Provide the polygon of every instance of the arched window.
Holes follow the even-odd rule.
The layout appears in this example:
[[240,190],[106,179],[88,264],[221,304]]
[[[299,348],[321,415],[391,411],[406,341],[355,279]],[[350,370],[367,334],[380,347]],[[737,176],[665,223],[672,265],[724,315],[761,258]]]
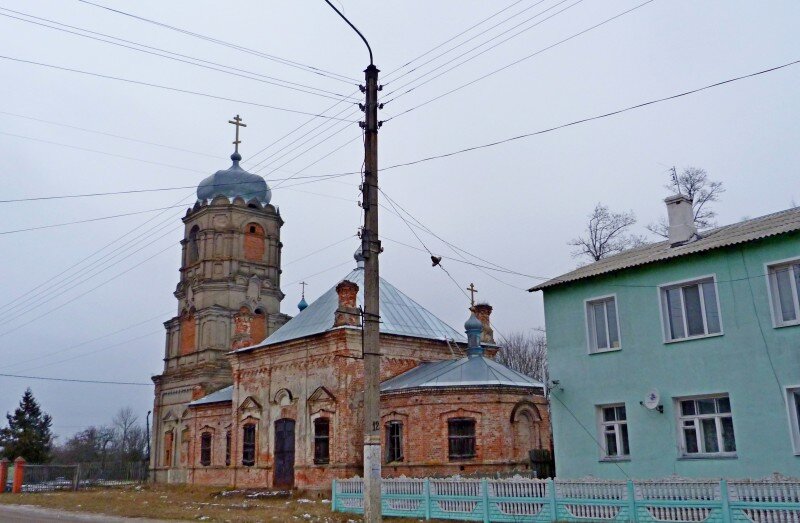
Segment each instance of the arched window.
[[391,421],[385,425],[386,439],[386,459],[387,463],[402,461],[404,460],[402,443],[403,433],[403,424],[399,421]]
[[330,460],[330,422],[329,418],[318,418],[314,420],[314,464],[327,464]]
[[203,466],[211,466],[212,438],[212,434],[209,432],[205,432],[201,434],[200,455],[200,464]]
[[252,466],[255,464],[256,448],[256,427],[253,423],[244,425],[243,430],[242,461],[242,466]]
[[255,309],[251,324],[251,338],[253,343],[258,343],[262,341],[266,338],[266,317],[263,309],[259,307]]
[[187,265],[192,264],[198,261],[199,257],[198,239],[197,238],[199,231],[199,226],[194,226],[190,231],[188,238],[187,251]]
[[244,237],[244,251],[245,259],[251,261],[262,261],[265,253],[265,231],[263,227],[256,223],[249,223],[246,227]]
[[461,460],[474,458],[476,454],[475,420],[471,418],[452,418],[448,420],[448,443],[449,451],[448,455],[450,460]]

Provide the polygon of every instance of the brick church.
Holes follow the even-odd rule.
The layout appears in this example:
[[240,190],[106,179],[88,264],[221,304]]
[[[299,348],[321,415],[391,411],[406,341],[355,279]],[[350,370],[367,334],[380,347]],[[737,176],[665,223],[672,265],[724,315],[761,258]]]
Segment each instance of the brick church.
[[[310,305],[302,299],[293,318],[280,312],[281,228],[283,221],[264,179],[241,168],[237,144],[230,167],[203,180],[197,188],[197,203],[186,212],[180,280],[174,293],[178,301],[178,315],[164,324],[167,330],[163,373],[156,377],[151,453],[151,477],[158,482],[206,484],[269,488],[329,488],[331,479],[362,475],[363,372],[360,304],[363,298],[363,260],[357,252],[353,269]],[[492,308],[483,303],[466,312],[465,337],[382,278],[380,282],[381,316],[381,402],[383,475],[420,476],[527,469],[530,450],[551,448],[550,424],[543,384],[494,362],[493,356],[502,348],[495,343],[489,320]]]

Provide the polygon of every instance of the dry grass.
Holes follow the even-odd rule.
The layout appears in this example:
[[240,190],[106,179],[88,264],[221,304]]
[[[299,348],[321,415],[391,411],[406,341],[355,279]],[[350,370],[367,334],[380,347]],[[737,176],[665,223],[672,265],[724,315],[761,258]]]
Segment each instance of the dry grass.
[[[69,511],[100,513],[108,515],[162,519],[225,522],[300,522],[335,523],[362,522],[361,516],[331,512],[328,496],[304,495],[258,497],[256,492],[235,491],[225,490],[218,487],[155,485],[148,484],[114,489],[85,490],[76,492],[28,493],[17,495],[6,494],[0,495],[0,504],[24,504]],[[409,522],[418,520],[393,518],[393,522]]]

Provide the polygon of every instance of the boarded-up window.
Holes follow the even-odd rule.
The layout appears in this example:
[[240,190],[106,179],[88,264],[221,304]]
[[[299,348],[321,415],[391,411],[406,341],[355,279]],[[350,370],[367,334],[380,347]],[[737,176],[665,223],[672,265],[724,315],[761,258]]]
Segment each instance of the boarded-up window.
[[180,355],[182,356],[194,352],[196,339],[196,328],[194,316],[192,312],[187,312],[181,317],[180,326]]
[[449,460],[455,460],[470,459],[475,457],[476,453],[475,420],[468,418],[456,418],[448,420]]
[[174,442],[174,432],[170,431],[165,433],[164,440],[164,467],[172,467],[172,461]]
[[262,341],[266,338],[266,318],[263,309],[258,308],[255,312],[252,319],[250,332],[252,341],[254,343],[258,343]]
[[261,225],[255,223],[251,223],[246,226],[244,238],[244,251],[245,259],[252,261],[262,261],[265,253],[265,231]]

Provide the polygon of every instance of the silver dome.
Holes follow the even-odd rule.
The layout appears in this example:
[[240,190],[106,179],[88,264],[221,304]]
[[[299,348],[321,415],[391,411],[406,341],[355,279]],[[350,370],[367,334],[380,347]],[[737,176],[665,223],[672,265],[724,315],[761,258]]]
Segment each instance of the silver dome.
[[222,195],[232,200],[236,197],[242,197],[246,202],[255,198],[264,205],[268,204],[271,199],[271,191],[265,180],[261,176],[250,173],[241,168],[239,164],[242,155],[236,152],[231,155],[232,166],[226,170],[220,170],[203,180],[197,188],[197,200],[211,200],[218,195]]

